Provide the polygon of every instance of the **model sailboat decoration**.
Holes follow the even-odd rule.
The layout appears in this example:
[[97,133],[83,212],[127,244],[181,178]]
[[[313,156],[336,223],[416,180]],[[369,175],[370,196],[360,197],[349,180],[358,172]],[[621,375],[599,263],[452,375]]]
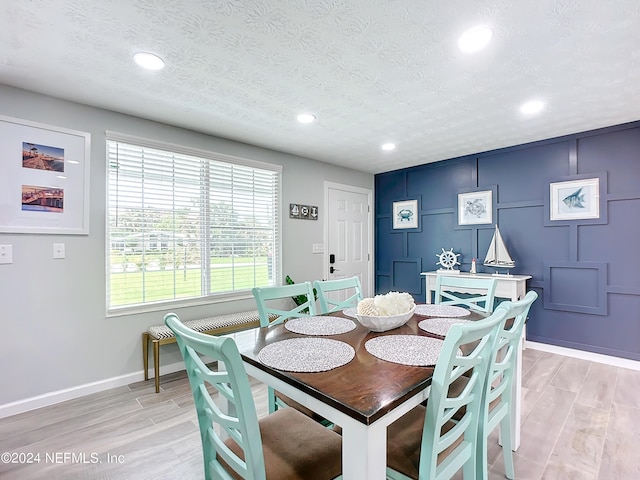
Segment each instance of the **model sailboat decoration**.
[[[515,267],[515,263],[510,256],[507,250],[497,225],[487,253],[483,263],[484,266],[491,267],[498,269],[503,268],[507,269]],[[495,274],[499,274],[496,270]]]

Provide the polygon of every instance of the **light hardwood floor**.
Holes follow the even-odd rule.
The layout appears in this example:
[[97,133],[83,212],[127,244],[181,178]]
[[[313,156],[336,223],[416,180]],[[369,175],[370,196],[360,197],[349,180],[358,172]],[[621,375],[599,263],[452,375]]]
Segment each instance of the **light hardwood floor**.
[[[135,383],[0,420],[0,452],[9,452],[19,461],[39,454],[40,463],[22,464],[0,462],[1,480],[62,479],[117,479],[136,480],[203,479],[200,441],[191,395],[184,372],[162,377],[162,391],[155,395],[152,381]],[[517,479],[631,480],[640,478],[640,372],[623,369],[529,349],[524,352],[522,443],[515,460]],[[497,444],[497,435],[493,433],[489,454],[491,480],[503,478],[502,454]],[[252,383],[259,414],[266,414],[266,388],[257,382]]]

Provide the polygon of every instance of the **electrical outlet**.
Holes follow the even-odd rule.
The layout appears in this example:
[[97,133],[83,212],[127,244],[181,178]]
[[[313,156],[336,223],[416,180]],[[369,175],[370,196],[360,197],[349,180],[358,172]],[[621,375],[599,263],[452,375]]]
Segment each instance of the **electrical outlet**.
[[13,263],[12,246],[13,245],[0,245],[0,264],[9,264]]
[[65,257],[65,244],[61,243],[56,243],[58,244],[53,244],[53,258],[56,259],[64,259]]

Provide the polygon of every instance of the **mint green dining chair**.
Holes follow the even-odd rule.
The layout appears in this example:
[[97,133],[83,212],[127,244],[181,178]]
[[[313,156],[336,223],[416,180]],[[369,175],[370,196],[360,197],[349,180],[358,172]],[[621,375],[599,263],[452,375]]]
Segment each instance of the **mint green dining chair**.
[[[329,479],[340,478],[342,467],[341,437],[330,429],[325,428],[294,409],[284,409],[258,420],[257,414],[247,374],[234,340],[229,337],[218,337],[197,332],[185,326],[173,312],[164,317],[166,325],[174,332],[178,346],[184,360],[195,404],[200,432],[204,463],[205,479],[288,480]],[[201,360],[200,355],[225,364],[225,371],[213,371]],[[215,401],[223,396],[231,407],[228,412],[223,411]]]
[[[490,362],[498,337],[506,319],[506,309],[501,309],[485,319],[470,323],[453,325],[448,332],[434,370],[427,406],[419,405],[387,428],[387,477],[394,480],[440,480],[449,479],[462,468],[465,480],[476,478],[478,430],[483,395]],[[465,387],[459,392],[453,387],[455,381],[466,375]],[[457,422],[452,420],[457,413],[461,414]]]
[[[363,299],[362,287],[359,277],[356,276],[347,278],[332,280],[314,281],[313,285],[318,293],[318,298],[322,313],[330,313],[340,311],[345,308],[352,307],[357,307],[358,302]],[[331,293],[339,292],[343,293],[346,298],[339,300],[331,298]]]
[[[305,282],[274,287],[257,287],[252,290],[258,309],[261,327],[267,327],[280,324],[292,318],[316,315],[315,297],[311,282]],[[291,406],[320,422],[326,423],[326,421],[307,408],[278,392],[268,386],[268,398],[269,412],[273,413],[279,408]],[[293,297],[299,300],[294,308],[287,309],[283,306],[294,304]]]
[[[493,313],[495,294],[497,283],[497,279],[468,276],[461,277],[452,275],[437,275],[435,290],[435,304],[446,305],[459,305],[481,313]],[[471,296],[460,296],[455,294],[457,288],[467,290],[472,289],[478,293]]]
[[[301,283],[271,287],[257,287],[253,288],[252,292],[257,304],[261,327],[265,327],[282,323],[291,318],[295,318],[316,315],[317,312],[315,298],[311,282],[303,282]],[[284,304],[289,305],[293,302],[296,306],[292,308],[284,308]],[[299,300],[296,304],[294,299]]]
[[515,471],[513,459],[513,452],[514,440],[512,436],[512,424],[514,420],[511,415],[513,386],[517,366],[516,359],[524,326],[531,306],[538,297],[537,292],[529,291],[522,300],[514,302],[502,302],[495,311],[505,310],[507,319],[513,319],[512,324],[509,320],[500,332],[495,350],[492,356],[483,399],[481,420],[479,425],[478,458],[478,478],[486,479],[488,474],[487,441],[489,434],[499,427],[501,436],[506,478],[515,479]]

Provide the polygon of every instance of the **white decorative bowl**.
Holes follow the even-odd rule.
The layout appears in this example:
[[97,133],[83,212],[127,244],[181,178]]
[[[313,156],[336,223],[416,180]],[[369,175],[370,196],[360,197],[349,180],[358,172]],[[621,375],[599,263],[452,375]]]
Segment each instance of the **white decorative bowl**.
[[415,306],[407,312],[401,314],[389,316],[372,316],[356,314],[357,320],[365,327],[375,332],[382,332],[397,328],[405,324],[413,315],[415,311]]

